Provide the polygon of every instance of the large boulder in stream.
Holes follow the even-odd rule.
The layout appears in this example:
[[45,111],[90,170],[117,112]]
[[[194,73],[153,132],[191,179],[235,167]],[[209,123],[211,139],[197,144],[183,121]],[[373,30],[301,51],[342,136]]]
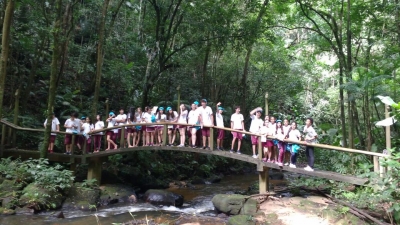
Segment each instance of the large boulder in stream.
[[144,198],[146,202],[156,205],[172,206],[176,206],[178,207],[183,205],[183,200],[184,200],[182,195],[177,194],[164,190],[151,189],[147,191],[146,190]]
[[19,200],[20,205],[25,206],[28,208],[33,209],[35,212],[40,211],[46,209],[56,209],[60,208],[64,199],[64,198],[61,194],[54,190],[49,189],[45,189],[33,183],[31,183],[22,190],[22,194]]
[[250,199],[243,195],[234,194],[230,195],[226,194],[217,194],[212,198],[212,202],[217,211],[222,212],[229,215],[236,215],[240,214],[253,215],[257,213],[258,205],[257,201],[253,199]]
[[68,196],[63,205],[63,210],[78,209],[86,211],[87,210],[91,210],[96,208],[96,207],[100,205],[100,194],[101,190],[98,188],[89,188],[83,187],[78,183],[76,183],[70,188]]
[[133,188],[129,186],[118,184],[108,184],[106,185],[100,186],[101,192],[100,201],[101,205],[107,205],[111,204],[124,202],[135,203],[137,202],[137,197],[134,188]]

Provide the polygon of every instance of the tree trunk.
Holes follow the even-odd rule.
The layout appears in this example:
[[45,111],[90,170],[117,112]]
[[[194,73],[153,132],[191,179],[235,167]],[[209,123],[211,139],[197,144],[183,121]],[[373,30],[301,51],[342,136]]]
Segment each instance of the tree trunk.
[[13,16],[15,4],[15,0],[9,0],[6,7],[5,15],[3,23],[2,36],[2,51],[0,61],[0,118],[4,117],[3,116],[3,102],[4,96],[5,80],[7,73],[7,65],[9,53],[10,35],[11,23]]
[[98,105],[99,96],[100,90],[102,73],[103,57],[103,48],[105,36],[105,27],[106,17],[110,0],[104,0],[103,4],[99,30],[98,32],[99,38],[97,46],[97,55],[96,70],[95,89],[94,96],[92,104],[92,118],[96,118]]
[[206,93],[210,93],[205,89],[211,84],[207,84],[207,69],[208,61],[211,49],[211,41],[208,41],[206,48],[205,56],[204,58],[202,70],[202,81],[201,90],[202,98],[207,98],[210,96],[206,96]]
[[47,108],[47,122],[45,130],[43,145],[40,151],[40,157],[44,159],[47,155],[47,151],[49,143],[50,133],[51,135],[52,117],[52,113],[54,109],[54,105],[56,93],[56,89],[57,77],[59,70],[59,61],[61,53],[60,49],[61,39],[60,35],[61,31],[62,7],[62,0],[56,0],[56,14],[53,31],[53,40],[51,69],[49,89],[49,94]]
[[343,79],[343,67],[344,66],[340,65],[339,72],[339,84],[340,88],[339,92],[340,106],[340,115],[341,123],[342,135],[343,147],[347,147],[347,135],[346,128],[345,113],[344,94],[344,92],[342,86],[344,82]]
[[[351,27],[351,0],[347,0],[347,16],[346,20],[347,20],[346,32],[347,38],[346,42],[347,52],[347,56],[346,60],[347,60],[346,66],[347,66],[346,70],[347,82],[353,81],[352,80],[352,49],[351,42],[352,38]],[[348,110],[349,132],[349,146],[350,148],[354,148],[354,114],[353,110],[355,102],[354,98],[352,97],[352,93],[348,89],[347,93],[348,99]]]

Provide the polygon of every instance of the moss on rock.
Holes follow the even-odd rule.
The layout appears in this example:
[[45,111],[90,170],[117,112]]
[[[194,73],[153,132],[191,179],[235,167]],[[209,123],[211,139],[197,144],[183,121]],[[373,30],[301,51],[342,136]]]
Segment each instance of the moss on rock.
[[35,210],[36,211],[38,211],[46,209],[56,209],[60,208],[64,199],[64,197],[59,193],[53,190],[45,189],[38,186],[32,183],[31,183],[23,189],[22,194],[19,200],[20,205],[25,206],[26,206]]
[[228,225],[256,225],[256,223],[253,218],[252,216],[248,215],[237,215],[230,217],[228,220]]
[[1,207],[0,208],[0,215],[13,215],[15,214],[15,210],[5,208]]

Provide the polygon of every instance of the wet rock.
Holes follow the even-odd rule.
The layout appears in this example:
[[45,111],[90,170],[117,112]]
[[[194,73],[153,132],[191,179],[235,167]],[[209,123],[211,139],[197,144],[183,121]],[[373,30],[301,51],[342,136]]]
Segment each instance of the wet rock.
[[56,209],[60,208],[64,199],[64,197],[59,193],[53,190],[45,189],[38,186],[32,183],[31,183],[22,190],[22,194],[20,198],[19,199],[19,203],[22,205],[35,210],[35,211],[39,211],[47,209]]
[[222,180],[222,176],[212,175],[211,177],[206,179],[207,182],[212,183],[218,183]]
[[163,190],[151,189],[147,191],[146,192],[144,196],[145,201],[155,205],[176,206],[178,207],[183,205],[183,196],[178,194]]
[[4,208],[0,207],[0,215],[13,215],[15,214],[15,210]]
[[62,211],[60,212],[54,216],[57,218],[59,218],[64,219],[65,217]]
[[33,209],[26,207],[17,207],[15,210],[16,214],[27,215],[33,215],[35,211]]
[[240,212],[240,214],[253,215],[255,215],[257,212],[258,206],[258,202],[254,199],[250,199],[252,198],[248,199],[247,200],[244,204]]
[[9,196],[5,197],[2,198],[1,205],[3,208],[7,208],[9,209],[14,208],[16,204],[18,199],[16,195],[15,196],[12,192],[13,196]]
[[222,194],[217,194],[212,198],[212,202],[215,208],[220,212],[227,213],[225,214],[231,215],[235,215],[239,214],[241,209],[243,206],[245,202],[244,196],[235,194],[230,195]]
[[101,191],[100,202],[101,205],[106,205],[113,204],[121,202],[125,202],[136,203],[137,201],[137,197],[134,188],[125,185],[115,184],[109,185],[111,184],[107,184],[100,187]]
[[100,194],[101,190],[97,188],[87,188],[81,187],[79,183],[75,183],[70,189],[68,196],[63,205],[63,210],[78,209],[86,211],[94,209],[100,205]]
[[237,215],[230,217],[228,220],[228,225],[256,225],[256,223],[251,216],[247,215]]
[[270,171],[269,174],[269,178],[272,180],[283,180],[284,178],[284,174],[281,172],[276,172]]

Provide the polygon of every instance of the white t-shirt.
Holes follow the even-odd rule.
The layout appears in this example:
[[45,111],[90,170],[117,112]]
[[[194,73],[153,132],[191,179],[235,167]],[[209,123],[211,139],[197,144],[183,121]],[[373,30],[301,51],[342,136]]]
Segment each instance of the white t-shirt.
[[269,125],[269,128],[272,130],[272,134],[275,135],[276,129],[276,123],[272,124],[271,122]]
[[211,107],[207,106],[205,108],[203,107],[199,107],[199,115],[201,116],[203,125],[210,126],[213,124],[212,117],[213,113]]
[[269,127],[263,126],[260,129],[261,138],[261,142],[266,142],[267,140],[267,136],[271,136],[272,135],[272,131]]
[[283,124],[282,128],[283,127],[285,138],[290,128],[290,125],[284,126]]
[[[104,127],[104,122],[102,121],[97,121],[95,124],[94,129],[97,130],[105,128]],[[100,133],[96,133],[95,135],[101,135],[104,133],[102,132],[98,132]]]
[[199,117],[198,111],[196,110],[191,110],[188,115],[188,124],[194,125],[192,124],[197,124]]
[[[308,126],[304,126],[303,134],[304,132],[307,138],[315,138],[317,135],[317,133],[316,133],[314,128],[312,126],[306,127]],[[316,143],[316,139],[312,139],[314,140],[306,140],[308,144],[309,143]]]
[[242,130],[245,128],[242,125],[242,121],[244,121],[244,118],[242,114],[239,114],[236,113],[232,114],[231,118],[231,122],[233,122],[233,128],[231,129],[238,129]]
[[178,122],[179,123],[187,123],[187,120],[188,112],[189,111],[185,110],[179,115]]
[[[116,124],[115,118],[110,119],[112,120],[108,120],[108,127],[106,128],[110,128],[115,126]],[[118,129],[114,129],[112,130],[114,133],[118,133]]]
[[[60,123],[58,119],[59,118],[54,117],[52,120],[51,131],[56,131],[57,129],[57,125],[61,124]],[[47,118],[44,123],[44,126],[46,126],[47,122]],[[51,135],[56,135],[56,133],[51,133]]]
[[122,122],[118,122],[118,126],[125,125],[127,118],[126,114],[120,114],[116,116],[115,120],[119,121],[120,120],[124,121]]
[[[77,131],[77,129],[76,128],[72,128],[72,126],[76,125],[76,120],[78,119],[70,120],[72,119],[67,119],[64,124],[64,126],[68,127],[67,129],[66,127],[66,132],[69,133],[73,133],[73,131]],[[78,125],[77,125],[78,127],[80,126]]]
[[285,133],[282,134],[282,130],[284,130],[282,127],[277,129],[276,130],[273,134],[273,136],[274,136],[279,139],[284,139],[285,135]]
[[157,114],[156,116],[156,120],[158,121],[162,120],[166,120],[166,114],[160,114],[162,115]]
[[221,114],[217,112],[216,115],[216,126],[219,127],[224,127],[224,123],[222,114]]
[[[145,122],[148,123],[152,123],[152,120],[151,122],[152,115],[146,112],[145,114],[144,112],[143,118],[145,118]],[[154,125],[145,125],[148,127],[154,127]]]
[[88,133],[93,129],[93,125],[88,123],[84,123],[82,126],[83,130],[83,133],[87,134]]
[[251,115],[250,118],[252,119],[250,127],[249,132],[254,133],[259,133],[261,128],[263,125],[263,120],[261,118],[257,118],[255,115]]
[[[178,117],[178,113],[175,111],[173,111],[174,117],[173,118],[169,118],[169,121],[167,122],[176,122],[179,118]],[[168,128],[173,128],[173,125],[168,125]]]
[[291,140],[299,141],[301,136],[300,131],[297,129],[293,130],[292,129],[289,133],[289,135],[288,139]]

